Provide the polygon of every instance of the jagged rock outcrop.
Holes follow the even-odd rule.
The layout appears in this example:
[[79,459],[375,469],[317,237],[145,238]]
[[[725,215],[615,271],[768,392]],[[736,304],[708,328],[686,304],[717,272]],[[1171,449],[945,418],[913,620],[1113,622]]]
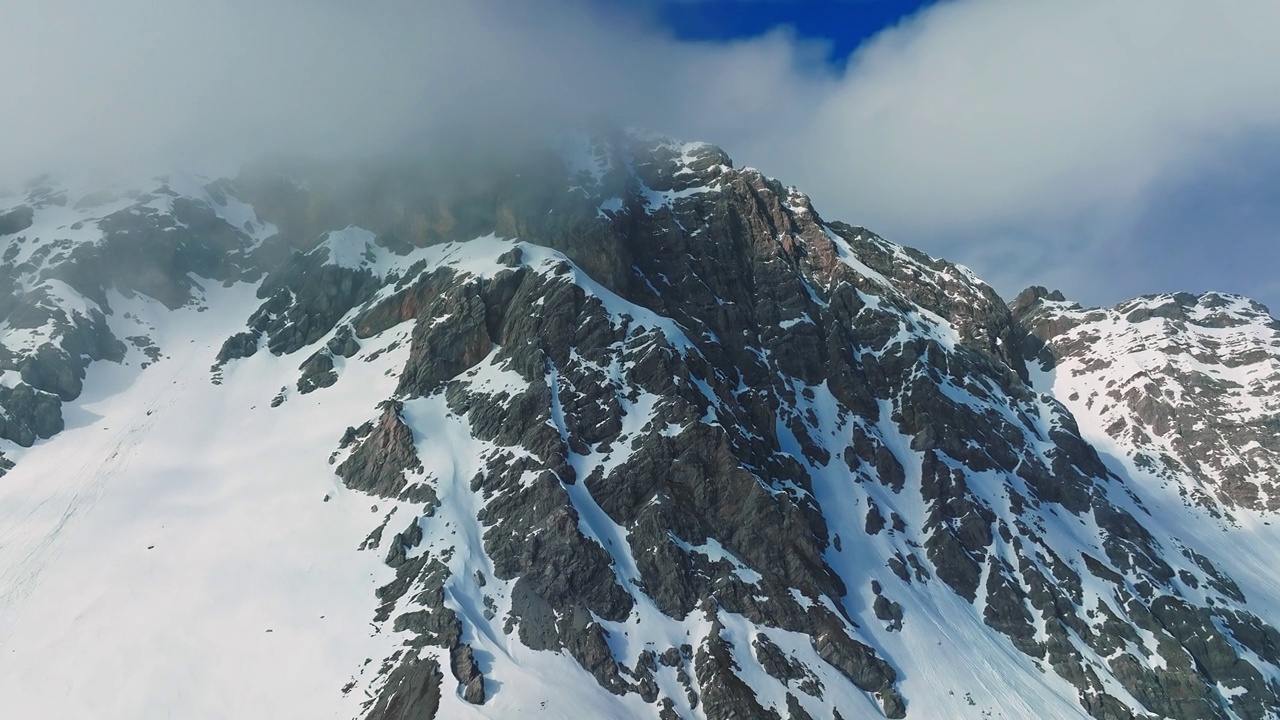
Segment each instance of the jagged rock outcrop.
[[[5,215],[4,304],[0,436],[20,446],[57,433],[92,361],[165,358],[145,328],[125,335],[110,302],[143,294],[169,308],[207,302],[204,283],[257,283],[257,303],[217,352],[210,381],[281,365],[291,374],[249,409],[266,413],[293,401],[354,416],[330,457],[336,492],[376,498],[364,550],[386,567],[368,601],[373,630],[392,649],[352,675],[365,718],[445,717],[461,703],[498,707],[512,687],[540,687],[532,666],[550,662],[594,712],[672,718],[978,716],[967,687],[930,688],[920,648],[956,657],[982,656],[980,682],[1092,717],[1265,718],[1280,704],[1280,639],[1270,598],[1249,596],[1221,565],[1222,555],[1150,515],[1142,479],[1098,452],[1097,417],[1140,467],[1180,482],[1190,475],[1215,503],[1271,511],[1275,323],[1263,309],[1223,296],[1145,298],[1109,311],[1085,311],[1038,289],[1008,305],[970,271],[821,216],[803,193],[734,163],[717,147],[638,133],[598,133],[499,161],[477,162],[452,179],[410,163],[360,168],[300,167],[177,191],[172,180],[144,197],[85,201],[83,242],[41,236],[42,209],[72,202],[53,187],[35,188]],[[1163,359],[1174,390],[1147,376],[1119,377],[1117,367],[1143,352]],[[357,376],[385,378],[377,397],[344,391]],[[258,210],[231,212],[238,193]],[[1072,393],[1073,377],[1097,393]]]
[[14,234],[27,229],[32,225],[34,213],[31,207],[22,205],[0,214],[0,236]]
[[47,392],[36,390],[30,385],[23,383],[11,388],[0,385],[0,437],[14,442],[21,446],[29,447],[39,438],[48,438],[61,431],[64,425],[60,404],[57,397]]
[[[389,401],[383,404],[383,412],[377,423],[367,423],[359,428],[350,428],[343,440],[343,447],[358,442],[357,446],[346,460],[337,466],[336,471],[348,487],[379,497],[395,498],[404,495],[411,482],[411,475],[422,472],[423,466],[414,449],[413,432],[401,418],[402,404],[396,401]],[[428,486],[422,491],[433,496]]]
[[374,704],[366,716],[366,720],[430,720],[437,717],[441,698],[441,685],[444,679],[438,663],[433,657],[418,657],[412,653],[405,653],[405,659],[390,672],[387,681],[387,690]]

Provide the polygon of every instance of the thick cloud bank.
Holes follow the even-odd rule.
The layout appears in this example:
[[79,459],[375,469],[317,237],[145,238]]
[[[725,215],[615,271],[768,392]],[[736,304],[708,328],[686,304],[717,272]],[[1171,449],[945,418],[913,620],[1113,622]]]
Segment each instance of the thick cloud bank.
[[637,10],[586,0],[547,0],[536,3],[490,0],[388,0],[156,1],[16,0],[0,11],[0,94],[0,180],[8,182],[47,170],[160,170],[180,165],[221,173],[262,152],[350,155],[432,145],[462,129],[498,146],[568,123],[610,120],[718,142],[737,158],[810,192],[826,215],[867,225],[894,239],[969,263],[1007,294],[1030,282],[1056,284],[1087,302],[1109,302],[1144,291],[1217,289],[1252,293],[1275,306],[1280,293],[1266,269],[1280,259],[1271,241],[1280,222],[1274,193],[1258,192],[1280,178],[1280,46],[1273,41],[1280,5],[1270,1],[1215,3],[1169,0],[1057,3],[1010,0],[960,0],[937,4],[875,37],[839,68],[825,62],[823,46],[784,31],[732,44],[677,41]]

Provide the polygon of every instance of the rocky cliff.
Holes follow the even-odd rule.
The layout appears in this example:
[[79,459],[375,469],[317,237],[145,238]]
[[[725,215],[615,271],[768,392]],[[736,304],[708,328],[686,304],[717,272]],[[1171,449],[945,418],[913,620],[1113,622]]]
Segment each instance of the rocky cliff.
[[[1220,508],[1264,517],[1273,509],[1276,321],[1238,297],[1172,295],[1089,312],[1038,289],[1007,304],[968,270],[821,216],[803,193],[734,163],[717,147],[633,132],[570,136],[523,157],[449,178],[411,167],[335,171],[332,167],[259,168],[234,183],[174,185],[96,205],[42,184],[2,217],[10,298],[3,333],[5,454],[20,476],[28,453],[60,443],[63,408],[74,409],[95,366],[164,357],[171,349],[115,312],[124,299],[231,318],[201,369],[204,384],[271,417],[283,437],[316,422],[347,427],[307,449],[341,486],[323,500],[376,505],[355,553],[381,566],[364,589],[369,624],[330,632],[375,635],[381,655],[352,659],[343,692],[360,718],[507,717],[521,711],[669,718],[950,717],[1267,718],[1280,706],[1279,588],[1207,538],[1231,530]],[[1195,504],[1161,516],[1162,486],[1135,466],[1183,489]],[[216,285],[256,296],[222,309]],[[1130,464],[1098,445],[1100,426]],[[1264,566],[1271,544],[1247,549]]]

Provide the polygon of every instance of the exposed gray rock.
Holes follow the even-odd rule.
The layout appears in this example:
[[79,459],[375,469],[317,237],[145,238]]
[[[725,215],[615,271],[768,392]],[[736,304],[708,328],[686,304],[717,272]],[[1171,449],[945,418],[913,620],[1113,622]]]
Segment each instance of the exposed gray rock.
[[18,233],[31,227],[33,220],[33,209],[24,205],[0,214],[0,236],[11,235]]
[[[1023,354],[1046,368],[1057,367],[1055,385],[1075,413],[1089,416],[1128,448],[1135,465],[1179,487],[1188,504],[1271,510],[1280,509],[1280,495],[1276,483],[1280,466],[1280,441],[1276,432],[1280,406],[1271,400],[1280,388],[1280,324],[1264,306],[1245,298],[1218,293],[1150,295],[1123,302],[1111,308],[1086,309],[1035,286],[1020,294],[1010,306],[1026,328]],[[1143,373],[1121,375],[1114,369],[1136,361],[1143,365]]]
[[422,470],[422,465],[414,449],[413,433],[400,416],[402,405],[397,401],[387,401],[381,405],[383,413],[377,424],[345,461],[338,466],[336,471],[348,487],[382,497],[394,498],[399,496],[410,483],[405,473]]
[[451,669],[455,678],[461,686],[462,697],[469,703],[479,705],[484,703],[486,698],[485,692],[484,679],[475,661],[472,649],[469,645],[461,644],[451,649]]
[[[64,426],[60,400],[50,393],[37,390],[24,382],[11,387],[0,385],[0,437],[14,442],[23,447],[30,447],[37,439],[48,438],[61,431]],[[11,468],[12,462],[6,461]]]
[[419,658],[412,652],[389,673],[379,696],[372,701],[364,720],[435,720],[439,708],[443,678],[438,662],[430,656]]
[[901,630],[903,623],[903,610],[901,604],[881,594],[881,589],[878,582],[873,581],[873,587],[876,597],[873,603],[873,612],[877,618],[887,623],[887,629],[894,631]]
[[258,350],[260,337],[258,333],[249,331],[233,334],[225,341],[216,358],[217,364],[222,365],[231,360],[252,357]]
[[297,383],[297,388],[301,394],[306,394],[322,388],[329,387],[336,383],[338,379],[333,358],[328,349],[323,349],[310,356],[299,368],[301,375]]
[[728,720],[732,718],[771,718],[781,720],[779,713],[773,709],[766,709],[759,704],[752,689],[734,672],[738,667],[731,654],[731,644],[722,636],[718,621],[695,655],[695,667],[703,710],[709,720]]
[[292,353],[323,338],[348,311],[369,299],[382,282],[368,270],[357,270],[325,263],[327,255],[311,253],[297,256],[280,272],[269,276],[259,290],[259,296],[265,302],[249,320],[249,326],[265,334],[267,350],[277,355]]
[[330,353],[334,355],[349,358],[354,356],[360,351],[360,344],[354,337],[352,328],[349,326],[342,326],[334,335],[326,345]]

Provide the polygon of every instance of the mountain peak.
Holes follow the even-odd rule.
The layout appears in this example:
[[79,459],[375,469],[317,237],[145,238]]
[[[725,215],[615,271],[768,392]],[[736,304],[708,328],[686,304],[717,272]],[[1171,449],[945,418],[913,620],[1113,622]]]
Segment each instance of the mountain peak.
[[1280,450],[1274,429],[1280,418],[1280,325],[1261,304],[1237,295],[1211,292],[1202,294],[1178,293],[1149,295],[1122,302],[1111,308],[1086,310],[1057,303],[1028,306],[1022,312],[1026,324],[1047,345],[1052,357],[1040,356],[1044,366],[1053,370],[1044,387],[1065,400],[1081,423],[1093,427],[1095,443],[1120,438],[1129,449],[1123,453],[1138,475],[1149,475],[1176,488],[1190,502],[1225,508],[1280,509]]
[[[1007,304],[970,270],[819,215],[805,193],[732,162],[718,147],[630,131],[569,136],[516,157],[454,163],[264,164],[231,181],[159,178],[142,191],[87,204],[53,189],[1,209],[18,229],[3,237],[0,345],[0,519],[9,520],[0,549],[0,627],[0,707],[22,717],[93,705],[105,686],[120,688],[115,715],[340,714],[351,718],[559,716],[684,718],[923,717],[1262,717],[1280,702],[1274,581],[1253,569],[1266,564],[1219,539],[1239,529],[1223,519],[1274,511],[1272,460],[1277,332],[1263,310],[1231,295],[1157,296],[1087,311],[1040,287]],[[173,646],[173,627],[213,629],[195,653]],[[1186,488],[1191,505],[1166,506],[1165,487]],[[136,685],[113,678],[125,647]],[[235,697],[208,692],[210,668]],[[49,627],[95,643],[50,641]]]

